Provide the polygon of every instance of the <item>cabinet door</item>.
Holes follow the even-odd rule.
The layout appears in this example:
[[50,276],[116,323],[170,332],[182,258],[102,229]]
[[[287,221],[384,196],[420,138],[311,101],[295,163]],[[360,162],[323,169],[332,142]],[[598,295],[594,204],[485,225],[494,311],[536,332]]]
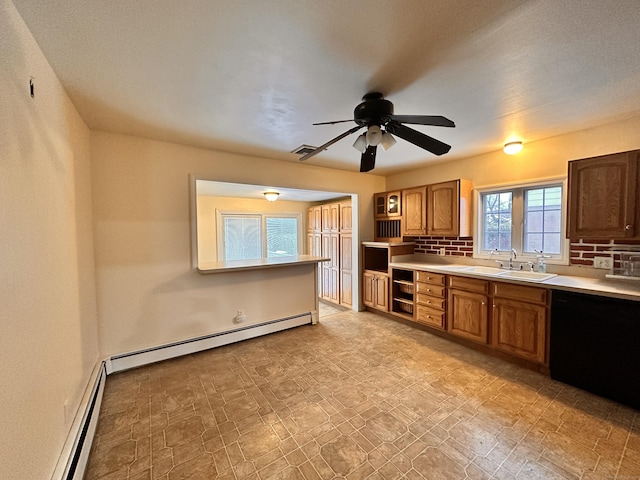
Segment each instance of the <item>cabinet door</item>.
[[340,226],[340,205],[336,203],[337,204],[330,204],[329,207],[330,223],[329,230],[333,233],[338,233]]
[[352,236],[347,234],[340,234],[340,260],[339,264],[340,276],[340,305],[352,306]]
[[375,280],[375,274],[365,271],[363,275],[363,305],[374,308],[376,304],[375,303],[374,294],[375,296],[375,286],[374,288]]
[[429,185],[427,191],[428,196],[427,201],[427,227],[428,235],[447,236],[459,236],[459,181],[451,181],[437,184]]
[[340,206],[340,222],[339,229],[341,233],[352,233],[352,207],[350,203],[341,203]]
[[374,297],[375,303],[375,308],[385,311],[389,310],[388,306],[389,292],[389,281],[388,276],[384,275],[376,275],[375,284],[375,293]]
[[638,179],[638,152],[634,151],[569,162],[568,191],[568,237],[574,239],[626,239],[640,236],[640,230],[636,224],[638,213],[637,197]]
[[[331,298],[331,273],[333,260],[322,262],[322,291],[321,295],[323,299],[330,300]],[[321,234],[322,256],[331,259],[331,234]]]
[[387,197],[386,193],[375,193],[374,196],[374,218],[385,218],[387,215]]
[[387,203],[387,217],[398,217],[402,214],[401,191],[395,192],[388,192],[386,201]]
[[321,230],[321,206],[315,206],[313,207],[309,207],[307,213],[307,228],[308,232],[312,232],[319,233]]
[[324,233],[329,233],[331,230],[331,210],[330,205],[321,205],[321,231]]
[[488,296],[481,294],[468,292],[457,290],[449,290],[448,298],[447,325],[447,331],[452,334],[483,344],[487,344],[488,340]]
[[426,235],[427,231],[427,218],[426,203],[427,187],[423,186],[405,190],[402,191],[402,208],[403,212],[402,233],[407,236],[413,236]]
[[544,306],[531,304],[514,300],[495,298],[493,302],[491,343],[494,348],[541,364],[545,363],[546,339],[546,314],[547,310]]

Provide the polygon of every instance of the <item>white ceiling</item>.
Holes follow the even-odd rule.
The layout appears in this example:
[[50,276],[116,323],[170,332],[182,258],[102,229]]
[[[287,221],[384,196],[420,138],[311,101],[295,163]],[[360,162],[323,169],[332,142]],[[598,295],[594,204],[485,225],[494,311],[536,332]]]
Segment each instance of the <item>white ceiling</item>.
[[283,201],[314,202],[321,202],[350,196],[346,193],[310,190],[293,189],[276,186],[271,186],[244,184],[214,181],[210,180],[198,179],[196,182],[196,195],[223,197],[248,198],[260,200],[265,200],[264,193],[270,191],[279,193],[278,200]]
[[[355,124],[312,126],[314,122],[349,119],[364,93],[378,90],[395,104],[395,113],[443,115],[457,122],[455,129],[418,126],[414,128],[452,145],[451,153],[439,158],[401,139],[389,152],[379,149],[375,173],[384,175],[437,161],[465,157],[499,149],[506,141],[517,138],[530,142],[640,114],[640,1],[634,0],[357,0],[13,0],[83,118],[90,128],[297,162],[299,157],[289,152],[302,144],[321,145]],[[310,164],[358,171],[360,155],[351,145],[356,137],[352,134],[306,162]]]

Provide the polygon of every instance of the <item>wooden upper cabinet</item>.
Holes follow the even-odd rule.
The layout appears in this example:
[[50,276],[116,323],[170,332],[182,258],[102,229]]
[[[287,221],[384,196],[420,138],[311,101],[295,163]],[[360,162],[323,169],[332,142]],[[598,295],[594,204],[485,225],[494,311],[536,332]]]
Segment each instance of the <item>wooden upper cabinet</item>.
[[332,203],[334,204],[329,204],[329,220],[330,224],[329,227],[329,231],[333,233],[338,233],[340,226],[340,204],[336,203]]
[[472,189],[470,180],[455,180],[427,186],[427,234],[431,236],[447,236],[466,237],[471,235],[471,193]]
[[392,191],[390,192],[383,192],[374,194],[374,217],[379,218],[398,217],[402,215],[401,200],[401,191]]
[[339,219],[340,217],[339,223],[339,227],[340,233],[348,233],[352,232],[352,205],[349,203],[341,203],[340,206]]
[[322,213],[321,206],[317,206],[309,207],[307,213],[307,231],[312,232],[318,233],[321,231],[322,219]]
[[402,235],[413,236],[426,235],[427,231],[427,213],[426,208],[427,186],[415,187],[417,188],[406,189],[402,191]]
[[640,238],[640,227],[638,223],[640,219],[640,194],[638,190],[639,176],[639,150],[585,159],[570,161],[568,173],[568,203],[567,236],[573,239],[623,239]]

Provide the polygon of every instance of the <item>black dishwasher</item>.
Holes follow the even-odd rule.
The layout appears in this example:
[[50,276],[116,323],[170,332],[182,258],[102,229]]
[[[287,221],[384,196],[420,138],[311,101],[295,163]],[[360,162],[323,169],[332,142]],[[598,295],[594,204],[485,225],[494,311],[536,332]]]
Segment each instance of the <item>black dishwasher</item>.
[[625,300],[553,290],[550,326],[550,374],[552,378],[633,407],[640,410],[640,301]]

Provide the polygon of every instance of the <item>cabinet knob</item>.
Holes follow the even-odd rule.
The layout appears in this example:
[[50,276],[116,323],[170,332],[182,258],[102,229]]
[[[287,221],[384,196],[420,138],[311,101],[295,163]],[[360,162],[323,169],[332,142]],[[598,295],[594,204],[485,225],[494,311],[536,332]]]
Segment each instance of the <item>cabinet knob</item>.
[[428,301],[425,303],[430,304],[431,304],[431,301]]
[[625,226],[625,230],[627,231],[631,230],[632,226],[633,225],[628,224]]

